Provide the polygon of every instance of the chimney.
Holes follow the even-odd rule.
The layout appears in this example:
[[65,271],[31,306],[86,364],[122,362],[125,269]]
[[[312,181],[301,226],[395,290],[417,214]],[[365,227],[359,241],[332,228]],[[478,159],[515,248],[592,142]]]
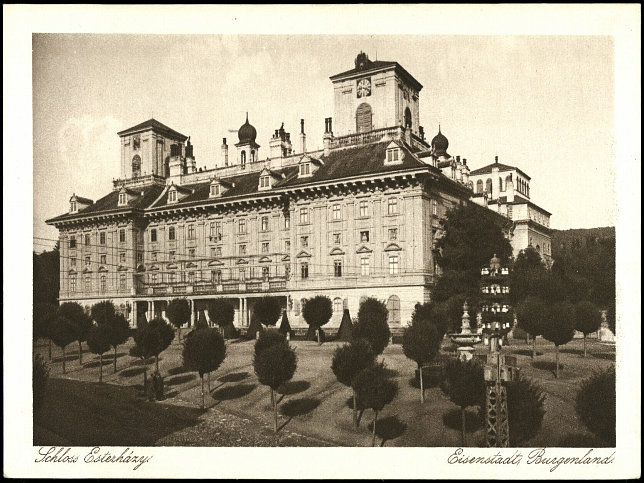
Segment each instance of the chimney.
[[492,179],[492,187],[491,200],[497,200],[499,196],[500,188],[500,182],[498,162],[498,156],[495,156],[495,163],[492,168],[491,181]]
[[333,138],[332,127],[332,118],[325,118],[325,131],[323,136],[323,140],[324,156],[327,157],[330,155],[331,142]]
[[301,152],[304,153],[306,152],[306,135],[304,129],[304,119],[301,119],[301,123],[300,142]]
[[514,202],[514,184],[512,176],[512,174],[510,174],[510,178],[506,183],[506,188],[507,202],[510,203]]
[[495,164],[498,164],[498,155],[495,155]]
[[228,146],[226,142],[226,138],[223,138],[221,149],[224,166],[225,167],[229,166],[228,165]]

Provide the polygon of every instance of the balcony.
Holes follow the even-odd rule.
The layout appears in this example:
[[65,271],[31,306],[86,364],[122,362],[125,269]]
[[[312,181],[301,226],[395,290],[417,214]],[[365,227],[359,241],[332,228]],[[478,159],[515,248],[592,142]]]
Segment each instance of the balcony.
[[244,281],[232,280],[225,280],[218,283],[207,281],[197,281],[193,284],[187,284],[184,282],[149,284],[151,283],[142,283],[139,293],[144,294],[183,294],[187,293],[202,294],[235,293],[258,293],[282,290],[286,290],[287,286],[287,280],[283,277],[275,277],[267,280],[255,279],[248,279]]

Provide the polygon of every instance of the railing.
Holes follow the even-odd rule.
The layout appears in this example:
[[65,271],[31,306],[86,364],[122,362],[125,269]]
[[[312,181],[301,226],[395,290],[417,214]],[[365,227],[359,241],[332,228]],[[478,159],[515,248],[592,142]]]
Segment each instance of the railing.
[[404,133],[404,129],[400,126],[396,127],[382,128],[363,133],[352,134],[331,139],[331,147],[334,148],[366,144],[380,141],[383,137],[387,137],[391,139],[400,139]]
[[165,185],[166,181],[164,177],[153,174],[126,179],[117,179],[113,180],[113,185],[115,190],[123,186],[131,188],[134,187],[143,186],[152,183],[160,185]]

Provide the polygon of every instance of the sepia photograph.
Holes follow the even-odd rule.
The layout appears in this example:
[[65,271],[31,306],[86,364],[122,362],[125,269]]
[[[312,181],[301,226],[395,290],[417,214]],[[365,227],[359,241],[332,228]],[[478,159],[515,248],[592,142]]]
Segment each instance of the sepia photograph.
[[[4,373],[13,372],[12,354],[20,348],[20,421],[13,422],[24,446],[11,450],[30,466],[5,466],[5,476],[340,478],[620,478],[640,475],[640,230],[640,97],[623,113],[624,93],[640,93],[640,61],[624,75],[623,25],[601,21],[603,11],[615,12],[614,22],[641,15],[638,6],[588,6],[589,25],[541,31],[529,27],[529,10],[489,11],[496,28],[451,31],[432,27],[442,16],[452,22],[459,12],[487,16],[471,7],[366,6],[369,26],[333,25],[344,14],[339,7],[151,7],[58,7],[4,8],[6,13],[42,21],[42,13],[77,12],[86,25],[41,23],[19,30],[24,64],[25,131],[18,142],[29,146],[29,159],[20,153],[27,177],[5,180],[5,195],[18,189],[31,211],[18,214],[15,224],[32,265],[19,306],[20,327],[5,348]],[[530,6],[543,22],[559,13],[571,19],[575,10]],[[388,10],[394,18],[412,18],[409,29],[385,29]],[[280,19],[280,8],[293,25],[267,27],[261,18]],[[320,459],[337,458],[336,470],[310,468]],[[502,19],[526,22],[527,29],[502,29]],[[11,137],[5,105],[5,146]],[[362,471],[355,462],[373,462],[373,469]],[[5,150],[4,175],[14,154]],[[12,82],[5,71],[5,103]],[[633,212],[624,226],[625,202]],[[5,395],[5,422],[12,418]]]

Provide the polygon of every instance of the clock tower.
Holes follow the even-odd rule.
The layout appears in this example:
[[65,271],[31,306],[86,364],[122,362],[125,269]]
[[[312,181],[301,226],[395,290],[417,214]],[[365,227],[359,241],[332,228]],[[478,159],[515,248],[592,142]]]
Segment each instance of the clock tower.
[[397,62],[383,61],[371,61],[365,53],[360,52],[355,60],[355,68],[333,76],[330,78],[334,86],[334,102],[335,130],[334,135],[341,136],[397,126],[410,127],[413,134],[420,137],[419,126],[419,95],[422,85],[401,66]]

